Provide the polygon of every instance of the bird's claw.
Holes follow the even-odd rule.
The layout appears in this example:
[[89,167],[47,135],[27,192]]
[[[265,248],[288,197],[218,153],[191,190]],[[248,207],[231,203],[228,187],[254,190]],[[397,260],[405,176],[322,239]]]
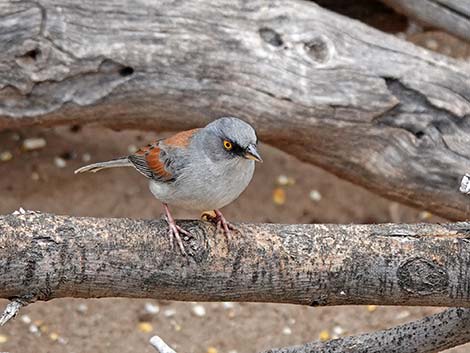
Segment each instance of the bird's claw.
[[[193,238],[193,235],[189,232],[178,226],[174,220],[169,220],[167,216],[166,219],[169,226],[169,232],[168,232],[172,249],[174,248],[174,242],[176,241],[181,252],[183,256],[186,256],[187,254],[183,244],[183,239],[187,241]],[[182,240],[181,234],[185,235],[184,236]]]
[[214,211],[215,215],[212,214],[207,212],[202,214],[202,218],[205,220],[215,224],[216,226],[216,233],[218,233],[222,227],[224,233],[227,237],[231,235],[231,230],[235,230],[236,229],[232,224],[228,222],[220,211],[216,210]]

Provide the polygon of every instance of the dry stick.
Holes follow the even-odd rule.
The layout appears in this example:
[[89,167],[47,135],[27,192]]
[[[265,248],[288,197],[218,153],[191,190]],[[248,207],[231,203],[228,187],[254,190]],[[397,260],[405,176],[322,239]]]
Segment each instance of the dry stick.
[[385,3],[389,5],[399,12],[411,17],[429,26],[442,29],[465,40],[470,41],[470,2],[467,0],[381,0]]
[[[214,234],[215,226],[197,221],[180,221],[180,225],[193,233],[194,238],[184,242],[190,256],[184,257],[170,248],[165,221],[81,218],[34,213],[24,211],[0,217],[0,297],[14,299],[46,300],[62,297],[131,297],[195,301],[249,301],[314,305],[369,304],[402,305],[470,306],[470,240],[470,223],[401,225],[391,224],[369,225],[322,225],[237,224],[237,230],[228,241],[222,234]],[[366,345],[371,349],[375,345],[393,348],[399,342],[407,342],[428,352],[447,347],[467,341],[468,313],[466,309],[452,309],[419,322],[419,327],[413,323],[387,331],[329,342],[321,350],[334,352],[347,346]],[[307,352],[310,348],[295,348],[300,352]]]
[[106,125],[144,129],[171,130],[202,126],[214,117],[227,114],[239,116],[254,124],[261,140],[387,197],[425,209],[447,218],[458,220],[470,218],[470,206],[467,197],[458,192],[456,182],[470,167],[470,124],[465,123],[470,115],[470,69],[468,65],[428,51],[355,21],[320,8],[311,1],[270,0],[268,7],[266,0],[188,0],[183,7],[176,1],[163,2],[155,10],[155,1],[139,0],[139,6],[129,6],[129,0],[81,1],[79,7],[76,0],[52,1],[6,1],[2,2],[0,13],[0,97],[0,129],[25,126],[96,122]]
[[153,336],[150,340],[150,344],[156,349],[158,353],[176,353],[173,349],[166,344],[159,336]]

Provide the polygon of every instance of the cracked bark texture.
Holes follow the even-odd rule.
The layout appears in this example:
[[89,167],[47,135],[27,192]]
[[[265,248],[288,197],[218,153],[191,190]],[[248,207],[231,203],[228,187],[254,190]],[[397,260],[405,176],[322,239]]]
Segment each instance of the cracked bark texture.
[[229,301],[287,303],[315,306],[361,304],[450,306],[470,307],[470,241],[470,223],[401,225],[322,225],[238,224],[236,231],[229,240],[222,234],[215,234],[215,226],[204,222],[181,220],[180,225],[194,234],[195,238],[184,242],[190,256],[184,257],[170,246],[166,222],[123,219],[78,218],[45,214],[28,213],[24,214],[0,216],[0,297],[25,302],[63,297],[119,297],[148,298],[189,301]]
[[47,0],[17,2],[2,0],[0,4],[0,128],[91,122],[122,128],[173,130],[202,126],[219,115],[236,115],[254,124],[261,140],[384,196],[454,220],[470,218],[470,205],[467,198],[458,191],[460,178],[470,169],[470,66],[422,49],[360,23],[325,10],[310,2],[243,0],[163,1],[158,4],[148,1],[106,0],[97,5],[95,1]]
[[424,24],[436,28],[440,28],[466,41],[470,41],[470,2],[467,0],[381,0],[387,4],[398,12],[402,13],[407,16],[411,17]]

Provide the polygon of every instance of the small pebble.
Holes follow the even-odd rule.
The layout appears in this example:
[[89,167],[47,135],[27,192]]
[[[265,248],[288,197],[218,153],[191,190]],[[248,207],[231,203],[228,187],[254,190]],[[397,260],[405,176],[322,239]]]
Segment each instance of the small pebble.
[[128,151],[131,155],[132,154],[138,151],[138,147],[134,145],[129,145],[128,147]]
[[286,195],[285,190],[279,187],[273,190],[273,200],[274,204],[279,205],[284,205],[286,200]]
[[439,45],[437,41],[433,39],[427,39],[425,42],[426,47],[432,50],[437,50]]
[[22,148],[26,151],[31,151],[43,148],[45,147],[47,143],[45,139],[43,138],[28,138],[23,141]]
[[40,332],[38,326],[34,324],[31,324],[29,327],[29,332],[34,334],[38,336],[40,336]]
[[1,334],[0,335],[0,344],[6,343],[8,340],[8,336]]
[[11,135],[11,139],[14,141],[18,141],[22,138],[21,137],[19,134],[15,133]]
[[285,335],[291,335],[292,333],[292,332],[291,328],[286,326],[286,327],[283,328],[282,333]]
[[227,315],[229,319],[230,318],[231,319],[235,317],[236,315],[235,311],[233,310],[229,310]]
[[337,325],[333,327],[333,333],[338,336],[341,336],[345,332],[343,328],[341,326]]
[[319,335],[320,342],[321,341],[326,341],[330,339],[331,337],[329,331],[325,330],[322,330]]
[[12,153],[9,151],[4,151],[0,153],[0,161],[5,162],[10,161],[13,157]]
[[204,307],[205,306],[199,305],[194,305],[192,309],[193,314],[198,317],[202,317],[206,315],[206,311]]
[[214,347],[208,347],[207,352],[208,353],[218,353],[218,350]]
[[88,153],[84,153],[82,156],[82,161],[85,162],[89,162],[91,159],[91,155]]
[[145,311],[150,314],[158,314],[160,310],[159,306],[157,305],[155,305],[149,302],[145,303]]
[[367,308],[368,312],[373,312],[377,310],[377,305],[368,305]]
[[182,326],[175,321],[173,320],[172,319],[171,324],[173,327],[173,328],[176,332],[180,332],[182,330]]
[[59,339],[59,335],[57,333],[53,332],[51,332],[49,336],[49,338],[53,341],[57,341]]
[[172,317],[176,314],[176,310],[171,308],[167,309],[163,313],[165,317]]
[[148,322],[142,322],[138,324],[138,328],[141,332],[146,333],[148,333],[152,331],[153,330],[153,326]]
[[223,308],[228,310],[229,309],[233,309],[235,306],[236,305],[232,302],[223,302],[222,304]]
[[432,216],[433,215],[429,212],[427,211],[423,211],[419,213],[419,216],[420,220],[427,220],[431,218]]
[[86,313],[88,310],[88,308],[86,304],[82,303],[77,306],[77,311],[82,314]]
[[404,319],[410,316],[412,314],[409,311],[405,310],[400,312],[396,315],[396,317],[394,318],[399,319]]
[[310,199],[313,201],[317,202],[321,200],[322,198],[322,196],[318,190],[311,190],[309,194]]
[[237,353],[239,352],[235,350],[232,350],[228,351],[228,353]]
[[55,157],[54,159],[54,163],[56,167],[60,168],[64,168],[68,165],[67,164],[66,160],[60,157]]
[[40,178],[39,174],[36,172],[32,172],[31,177],[32,180],[34,181],[38,181]]
[[297,321],[293,318],[289,318],[288,321],[289,325],[294,325],[296,322]]
[[21,321],[25,324],[30,324],[32,322],[31,318],[27,315],[22,315],[20,319],[21,319]]
[[285,175],[279,175],[276,181],[279,186],[290,186],[295,184],[295,179],[291,177],[289,177]]

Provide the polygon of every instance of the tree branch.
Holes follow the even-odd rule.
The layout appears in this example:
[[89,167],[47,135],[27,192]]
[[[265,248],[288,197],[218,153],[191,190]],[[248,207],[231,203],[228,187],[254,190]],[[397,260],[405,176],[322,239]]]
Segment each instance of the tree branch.
[[466,0],[381,0],[385,3],[392,7],[398,12],[402,13],[415,19],[422,23],[435,28],[440,28],[462,39],[470,42],[470,3]]
[[467,197],[458,191],[460,176],[470,169],[470,124],[465,123],[470,115],[470,66],[428,51],[321,8],[310,2],[294,1],[266,1],[218,0],[187,1],[183,7],[176,1],[168,1],[156,7],[153,1],[145,0],[133,7],[128,0],[108,0],[100,2],[98,10],[95,1],[62,0],[60,6],[52,0],[27,1],[6,1],[0,11],[0,129],[42,124],[98,122],[108,126],[174,130],[203,125],[214,117],[229,114],[239,116],[254,124],[261,140],[392,199],[425,209],[450,219],[466,219],[470,217]]
[[[61,297],[139,297],[191,301],[240,301],[286,303],[306,305],[335,305],[358,304],[457,306],[470,307],[470,289],[468,273],[470,264],[470,223],[399,225],[390,224],[372,225],[322,225],[237,224],[237,231],[228,239],[222,234],[214,234],[215,228],[212,224],[196,221],[179,221],[181,225],[195,236],[184,244],[190,256],[184,257],[170,245],[165,222],[124,219],[75,218],[23,211],[0,217],[0,297],[12,299],[48,300]],[[417,322],[384,331],[321,343],[316,342],[303,346],[270,351],[270,353],[343,352],[349,349],[378,352],[387,347],[387,352],[435,352],[470,340],[470,311],[466,309],[452,309]],[[168,348],[159,341],[155,342],[161,349]]]
[[123,219],[80,218],[28,213],[0,216],[0,298],[26,298],[45,300],[62,297],[125,297],[165,299],[189,301],[240,301],[286,303],[316,306],[358,304],[453,306],[470,307],[469,265],[470,261],[470,223],[402,225],[304,225],[238,224],[238,231],[228,241],[222,234],[214,234],[216,228],[205,222],[181,221],[180,225],[192,232],[195,237],[184,244],[190,256],[184,257],[170,247],[166,222]]
[[346,337],[325,342],[313,342],[305,345],[278,349],[272,349],[264,353],[342,353],[346,352],[389,353],[430,353],[439,352],[465,343],[470,341],[470,309],[453,308],[417,321],[412,322],[389,329],[355,336]]

